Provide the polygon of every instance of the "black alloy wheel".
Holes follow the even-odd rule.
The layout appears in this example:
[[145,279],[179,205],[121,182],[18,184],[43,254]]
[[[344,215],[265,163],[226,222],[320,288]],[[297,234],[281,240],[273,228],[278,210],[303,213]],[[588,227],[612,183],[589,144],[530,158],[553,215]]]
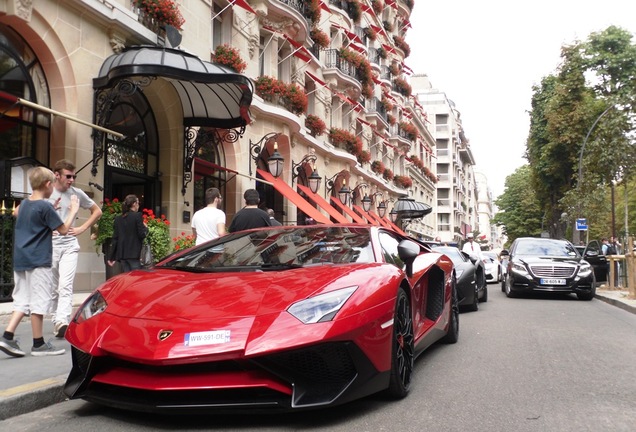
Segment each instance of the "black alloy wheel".
[[404,290],[405,289],[399,288],[397,297],[393,328],[393,339],[391,373],[389,386],[387,392],[390,397],[396,399],[404,398],[409,392],[414,364],[414,340],[413,325],[410,302]]
[[456,285],[456,280],[453,275],[452,286],[452,295],[450,313],[448,330],[446,335],[440,340],[442,343],[449,344],[453,344],[458,342],[459,336],[459,309],[457,292]]

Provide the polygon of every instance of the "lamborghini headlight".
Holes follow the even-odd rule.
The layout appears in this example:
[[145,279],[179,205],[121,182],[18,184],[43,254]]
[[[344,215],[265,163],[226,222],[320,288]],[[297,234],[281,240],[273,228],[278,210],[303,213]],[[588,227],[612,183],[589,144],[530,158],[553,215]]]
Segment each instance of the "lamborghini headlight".
[[288,312],[305,324],[324,322],[332,320],[335,315],[355,291],[358,286],[352,286],[315,296],[295,303],[288,308]]
[[98,290],[86,300],[79,310],[75,317],[75,322],[80,323],[93,317],[105,311],[107,307],[107,302]]

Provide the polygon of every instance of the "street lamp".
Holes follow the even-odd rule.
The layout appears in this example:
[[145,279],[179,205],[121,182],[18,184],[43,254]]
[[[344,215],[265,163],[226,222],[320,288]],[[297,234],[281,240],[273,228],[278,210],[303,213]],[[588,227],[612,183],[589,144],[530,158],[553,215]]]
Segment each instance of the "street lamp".
[[377,211],[380,218],[384,218],[384,217],[386,214],[387,207],[384,201],[382,201],[378,204],[377,209]]
[[[253,143],[250,138],[249,144],[250,148],[250,157],[258,168],[258,159],[261,158],[261,154],[264,145],[265,145],[271,140],[277,139],[282,134],[277,132],[273,132],[265,135],[257,142]],[[277,143],[275,141],[274,146],[274,151],[271,156],[268,157],[267,162],[269,172],[276,178],[280,177],[282,175],[284,166],[284,158],[278,151]],[[250,176],[253,175],[251,162],[249,165],[249,170]]]
[[[297,177],[301,176],[305,181],[311,192],[315,194],[318,191],[322,178],[317,172],[315,167],[315,163],[317,159],[317,156],[313,154],[308,154],[298,163],[292,162],[292,184]],[[308,176],[306,175],[305,164],[312,163],[312,173]]]
[[[603,111],[596,119],[588,131],[581,147],[579,158],[578,176],[577,187],[577,197],[580,197],[580,186],[583,180],[582,165],[584,150],[587,142],[592,132],[597,124],[601,119],[604,116],[615,106],[612,104]],[[579,244],[580,236],[579,232],[575,225],[573,232],[573,244]],[[576,225],[576,218],[581,215],[577,215],[574,219]],[[580,198],[579,200],[579,213],[580,211]]]
[[342,187],[341,188],[338,193],[338,195],[340,202],[344,205],[348,205],[348,201],[351,193],[351,191],[347,185],[346,184],[346,180],[343,179]]
[[391,222],[395,223],[397,221],[398,215],[397,211],[394,209],[393,208],[389,214],[389,219],[390,217]]
[[[363,208],[366,213],[370,210],[372,202],[368,195],[365,193],[364,197],[361,199],[361,203]],[[360,195],[359,189],[365,189],[369,186],[368,185],[367,183],[361,183],[355,187],[351,193],[354,201],[355,203],[355,199]]]

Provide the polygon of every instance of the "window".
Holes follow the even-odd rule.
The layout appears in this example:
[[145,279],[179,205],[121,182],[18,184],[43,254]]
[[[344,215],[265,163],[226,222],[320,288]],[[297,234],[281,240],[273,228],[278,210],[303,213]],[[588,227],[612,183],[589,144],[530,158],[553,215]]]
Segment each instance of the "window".
[[384,259],[387,263],[392,264],[399,268],[403,268],[403,263],[399,257],[398,253],[398,249],[399,241],[394,237],[390,234],[382,231],[379,235],[380,242]]

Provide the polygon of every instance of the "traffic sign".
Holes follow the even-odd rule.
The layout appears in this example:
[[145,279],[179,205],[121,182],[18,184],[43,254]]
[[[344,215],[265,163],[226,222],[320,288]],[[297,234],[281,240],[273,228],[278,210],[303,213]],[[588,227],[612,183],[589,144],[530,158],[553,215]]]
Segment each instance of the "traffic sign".
[[576,230],[579,231],[587,231],[588,229],[587,220],[584,218],[580,218],[576,219]]

